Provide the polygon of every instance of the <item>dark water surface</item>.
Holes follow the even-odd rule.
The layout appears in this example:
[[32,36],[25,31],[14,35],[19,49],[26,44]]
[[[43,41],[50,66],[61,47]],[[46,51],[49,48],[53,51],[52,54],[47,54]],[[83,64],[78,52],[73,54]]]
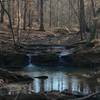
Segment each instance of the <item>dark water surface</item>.
[[[36,65],[30,64],[26,66],[21,70],[16,70],[15,72],[25,75],[29,75],[30,77],[34,78],[33,83],[31,85],[31,89],[33,89],[35,93],[37,93],[41,91],[41,87],[42,89],[42,90],[47,92],[55,90],[56,91],[57,91],[61,92],[65,90],[74,91],[82,92],[84,94],[88,94],[94,91],[98,91],[99,88],[98,88],[100,85],[99,86],[95,79],[91,81],[89,81],[85,78],[81,77],[79,77],[76,73],[82,74],[87,73],[91,70],[87,69],[85,69],[76,67],[66,66],[45,66],[41,65],[43,66],[39,65],[41,66],[37,65],[39,66]],[[48,79],[45,80],[41,82],[41,80],[33,77],[37,77],[39,76],[48,76]]]

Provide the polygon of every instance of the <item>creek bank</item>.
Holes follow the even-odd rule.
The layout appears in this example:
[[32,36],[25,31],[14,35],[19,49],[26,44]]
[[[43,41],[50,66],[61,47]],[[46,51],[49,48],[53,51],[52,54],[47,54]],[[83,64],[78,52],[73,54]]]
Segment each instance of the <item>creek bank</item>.
[[[100,93],[97,93],[99,94],[95,96],[96,93],[92,94],[91,94],[88,96],[78,98],[72,95],[65,95],[67,94],[64,95],[60,93],[47,93],[49,94],[44,95],[46,94],[26,94],[28,95],[22,94],[18,95],[18,100],[100,100]],[[9,95],[5,96],[0,96],[0,100],[13,100],[17,97],[14,95],[15,96],[10,96]]]
[[100,70],[99,66],[100,68],[100,42],[99,41],[95,42],[97,41],[95,41],[88,43],[89,42],[84,42],[76,43],[72,45],[74,49],[73,53],[68,55],[63,56],[64,63],[66,64],[70,63],[68,64],[71,64],[75,66],[84,67],[88,68],[87,67],[97,68],[98,69],[99,68]]
[[[69,50],[73,48],[75,49],[72,54],[68,55],[66,55],[60,59],[59,58],[59,54],[55,53],[45,53],[38,55],[31,55],[31,63],[36,64],[52,65],[69,65],[73,66],[86,67],[93,67],[91,68],[96,67],[98,69],[100,65],[100,42],[96,42],[95,44],[95,42],[88,44],[87,43],[87,42],[82,41],[84,42],[79,42],[72,45],[66,46],[66,51],[67,49]],[[11,52],[13,53],[5,53],[5,52],[0,54],[0,63],[1,67],[5,67],[10,68],[8,67],[17,68],[23,68],[20,66],[25,66],[29,64],[28,59],[29,61],[29,56],[28,58],[27,54],[21,54],[20,52],[15,53]]]
[[7,70],[3,69],[0,68],[0,78],[8,81],[9,82],[29,82],[34,80],[32,78],[28,76],[15,73]]
[[73,57],[73,63],[78,66],[85,66],[83,67],[87,66],[85,67],[89,66],[93,68],[97,67],[97,70],[99,68],[100,70],[99,66],[100,68],[100,44],[99,46],[100,43],[97,44],[93,45],[95,44],[90,44],[90,46],[88,47],[84,46],[86,47],[82,47],[82,45],[79,50],[73,54],[72,59]]

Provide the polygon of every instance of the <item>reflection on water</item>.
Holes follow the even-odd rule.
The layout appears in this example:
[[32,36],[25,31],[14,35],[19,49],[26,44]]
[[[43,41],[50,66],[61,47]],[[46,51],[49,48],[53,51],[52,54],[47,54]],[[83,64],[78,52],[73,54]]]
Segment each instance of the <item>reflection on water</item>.
[[[77,69],[75,70],[75,68],[71,67],[54,67],[50,68],[52,67],[38,66],[34,66],[34,64],[32,68],[31,66],[31,68],[27,66],[24,70],[23,68],[23,71],[19,71],[19,73],[33,77],[34,79],[33,84],[33,88],[36,93],[40,92],[41,90],[41,86],[43,87],[42,88],[43,90],[48,92],[50,91],[57,90],[55,91],[60,91],[60,92],[66,89],[71,92],[74,91],[83,92],[84,94],[88,94],[90,92],[90,88],[88,84],[87,85],[86,81],[75,76],[70,76],[66,75],[66,72],[70,72],[79,71],[81,71]],[[34,77],[38,77],[36,76],[48,76],[48,79],[44,80],[43,81],[42,83],[41,81],[41,79],[34,78]],[[44,85],[40,85],[42,84]]]
[[[20,71],[16,71],[19,72],[21,74],[25,75],[29,75],[30,77],[34,78],[33,82],[31,85],[31,88],[30,85],[26,86],[24,83],[25,86],[24,87],[28,87],[23,90],[25,90],[24,92],[28,90],[34,90],[35,94],[36,93],[43,91],[46,92],[53,91],[57,91],[61,92],[65,90],[68,90],[70,92],[76,91],[78,92],[82,92],[84,94],[89,94],[92,90],[96,89],[95,86],[92,88],[94,89],[92,89],[90,84],[85,80],[87,79],[80,78],[74,75],[75,76],[70,76],[65,73],[81,72],[80,73],[84,71],[85,70],[75,68],[75,67],[60,66],[56,67],[58,66],[55,67],[51,66],[53,67],[48,66],[50,67],[44,66],[40,66],[32,65],[31,67],[27,66],[22,70]],[[43,79],[36,78],[34,77],[38,77],[39,76],[48,76],[48,78],[43,80]]]
[[[66,89],[68,89],[70,91],[77,91],[85,93],[89,93],[90,92],[89,87],[85,82],[82,84],[81,85],[81,81],[76,77],[72,77],[64,75],[64,73],[62,72],[53,72],[55,73],[51,72],[53,73],[46,73],[41,75],[48,75],[48,79],[46,81],[45,79],[44,85],[44,89],[45,91],[49,91],[56,90],[61,92],[62,91]],[[35,92],[40,92],[40,81],[42,80],[36,79],[34,81],[34,88]],[[34,76],[37,76],[41,74],[35,73],[34,72]]]

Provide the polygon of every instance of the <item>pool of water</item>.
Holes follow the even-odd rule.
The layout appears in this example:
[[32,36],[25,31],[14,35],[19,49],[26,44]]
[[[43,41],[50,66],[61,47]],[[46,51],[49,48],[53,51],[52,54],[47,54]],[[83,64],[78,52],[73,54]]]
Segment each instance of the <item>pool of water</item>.
[[[67,90],[71,92],[73,91],[82,92],[84,94],[88,94],[92,92],[93,91],[97,91],[99,85],[94,85],[96,82],[96,80],[93,80],[93,84],[93,85],[89,84],[92,83],[92,82],[88,82],[88,80],[84,78],[80,77],[74,74],[77,73],[84,73],[88,72],[89,69],[84,69],[76,67],[66,66],[48,66],[42,65],[42,66],[31,64],[32,65],[28,65],[21,70],[16,70],[15,72],[25,75],[28,75],[34,79],[31,85],[31,88],[35,91],[33,92],[37,93],[41,92],[41,90],[46,92],[53,91],[57,91],[61,92],[65,90]],[[44,80],[43,80],[36,78],[34,78],[39,76],[48,76],[48,78]],[[71,74],[73,75],[70,75]]]

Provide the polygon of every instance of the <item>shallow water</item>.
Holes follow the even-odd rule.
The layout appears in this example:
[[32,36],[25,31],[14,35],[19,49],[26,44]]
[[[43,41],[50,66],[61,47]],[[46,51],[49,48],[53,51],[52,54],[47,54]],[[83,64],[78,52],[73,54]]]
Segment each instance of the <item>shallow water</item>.
[[[48,92],[51,91],[55,90],[60,92],[66,90],[66,89],[71,92],[74,91],[82,92],[84,94],[88,94],[93,91],[96,91],[97,85],[92,88],[90,84],[86,79],[81,77],[81,78],[74,74],[72,73],[86,73],[87,71],[87,69],[77,68],[79,67],[63,66],[44,66],[46,65],[39,66],[31,64],[32,65],[28,65],[21,70],[17,70],[16,72],[17,72],[24,75],[28,75],[33,78],[34,78],[33,82],[31,86],[31,88],[35,91],[33,92],[37,93],[42,91],[40,90]],[[48,76],[48,79],[47,79],[43,81],[39,79],[33,77],[37,77],[39,76]],[[73,75],[68,75],[68,74],[72,74]],[[94,81],[96,81],[95,79]],[[28,88],[30,88],[29,86]]]

